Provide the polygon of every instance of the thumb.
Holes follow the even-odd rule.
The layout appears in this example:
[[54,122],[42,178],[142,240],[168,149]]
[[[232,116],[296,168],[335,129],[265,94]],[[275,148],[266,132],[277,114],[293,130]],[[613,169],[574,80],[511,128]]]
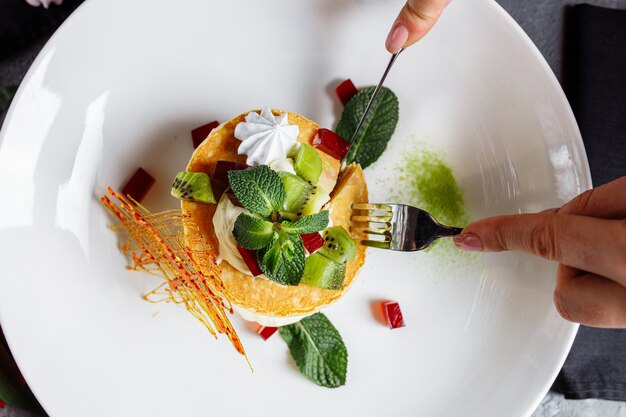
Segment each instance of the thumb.
[[402,47],[406,47],[416,42],[426,35],[437,21],[443,10],[450,0],[408,0],[392,26],[386,41],[386,47],[389,52],[394,53],[398,52]]

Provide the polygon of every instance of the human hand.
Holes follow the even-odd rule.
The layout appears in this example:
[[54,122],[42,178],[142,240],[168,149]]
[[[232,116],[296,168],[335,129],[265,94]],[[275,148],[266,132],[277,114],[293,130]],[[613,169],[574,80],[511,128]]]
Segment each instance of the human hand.
[[551,209],[540,213],[491,217],[477,221],[466,227],[462,233],[454,238],[455,245],[464,250],[490,252],[512,250],[526,252],[559,262],[554,297],[555,306],[564,319],[596,327],[626,328],[626,176],[598,188],[586,191],[558,209]]
[[450,0],[408,0],[393,24],[386,41],[386,48],[391,53],[397,53],[402,47],[406,47],[416,42],[426,35],[437,21],[443,10]]

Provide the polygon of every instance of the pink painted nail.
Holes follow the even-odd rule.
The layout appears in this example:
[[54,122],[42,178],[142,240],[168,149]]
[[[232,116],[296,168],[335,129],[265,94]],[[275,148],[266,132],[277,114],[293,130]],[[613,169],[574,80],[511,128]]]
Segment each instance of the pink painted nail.
[[393,27],[388,36],[385,44],[388,51],[395,53],[399,51],[404,45],[408,39],[409,33],[406,27],[400,22],[397,22]]
[[483,251],[484,247],[483,243],[477,235],[469,233],[463,233],[465,234],[458,235],[454,237],[454,243],[459,249],[467,251]]

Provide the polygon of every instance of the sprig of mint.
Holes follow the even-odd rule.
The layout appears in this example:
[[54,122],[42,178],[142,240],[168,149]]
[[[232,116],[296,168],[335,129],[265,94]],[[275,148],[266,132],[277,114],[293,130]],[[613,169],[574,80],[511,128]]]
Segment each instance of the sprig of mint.
[[279,327],[280,336],[284,339],[299,370],[316,384],[324,387],[333,388],[345,385],[346,380],[348,356],[347,350],[339,333],[325,315],[321,313],[316,313],[290,325]]
[[257,256],[259,262],[259,266],[266,276],[276,282],[283,285],[297,285],[300,281],[304,272],[305,260],[305,249],[300,235],[291,235],[284,232],[280,232],[273,242],[265,247],[258,251]]
[[[346,158],[348,163],[355,162],[365,168],[377,160],[384,151],[395,130],[399,116],[399,108],[397,96],[388,88],[382,87],[352,145]],[[346,104],[335,130],[337,134],[347,139],[351,138],[361,118],[365,111],[370,98],[374,91],[375,87],[364,87]]]
[[281,229],[287,233],[296,234],[308,234],[320,231],[326,228],[329,222],[329,211],[322,211],[312,215],[304,216],[294,222],[286,221],[281,222]]
[[257,258],[259,266],[267,278],[284,285],[298,285],[304,272],[305,250],[300,234],[306,234],[323,230],[329,224],[329,213],[326,211],[302,217],[294,222],[282,219],[280,215],[286,196],[285,188],[278,174],[265,165],[261,165],[243,170],[228,172],[228,178],[231,188],[243,206],[251,212],[259,216],[242,213],[236,219],[233,230],[233,235],[238,245],[246,249],[257,250]]
[[274,224],[268,221],[242,213],[237,218],[234,225],[233,234],[238,244],[243,248],[252,250],[261,249],[269,244],[273,239],[276,233],[274,228]]
[[14,86],[0,86],[0,113],[4,111],[9,105],[18,87]]
[[263,217],[268,217],[274,212],[280,211],[283,207],[286,196],[286,191],[278,174],[265,165],[261,165],[238,171],[234,170],[228,171],[228,181],[231,188],[237,198],[246,209]]

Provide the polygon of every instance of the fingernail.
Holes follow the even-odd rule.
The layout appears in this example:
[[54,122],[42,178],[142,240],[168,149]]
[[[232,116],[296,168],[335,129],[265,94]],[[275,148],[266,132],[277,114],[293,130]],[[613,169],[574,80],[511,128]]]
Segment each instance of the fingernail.
[[483,251],[484,247],[483,243],[477,235],[470,233],[463,233],[465,234],[458,235],[454,237],[454,243],[456,247],[462,250],[469,251]]
[[403,46],[407,42],[409,34],[407,29],[401,22],[397,22],[393,27],[388,36],[385,44],[388,51],[395,53],[399,51]]

